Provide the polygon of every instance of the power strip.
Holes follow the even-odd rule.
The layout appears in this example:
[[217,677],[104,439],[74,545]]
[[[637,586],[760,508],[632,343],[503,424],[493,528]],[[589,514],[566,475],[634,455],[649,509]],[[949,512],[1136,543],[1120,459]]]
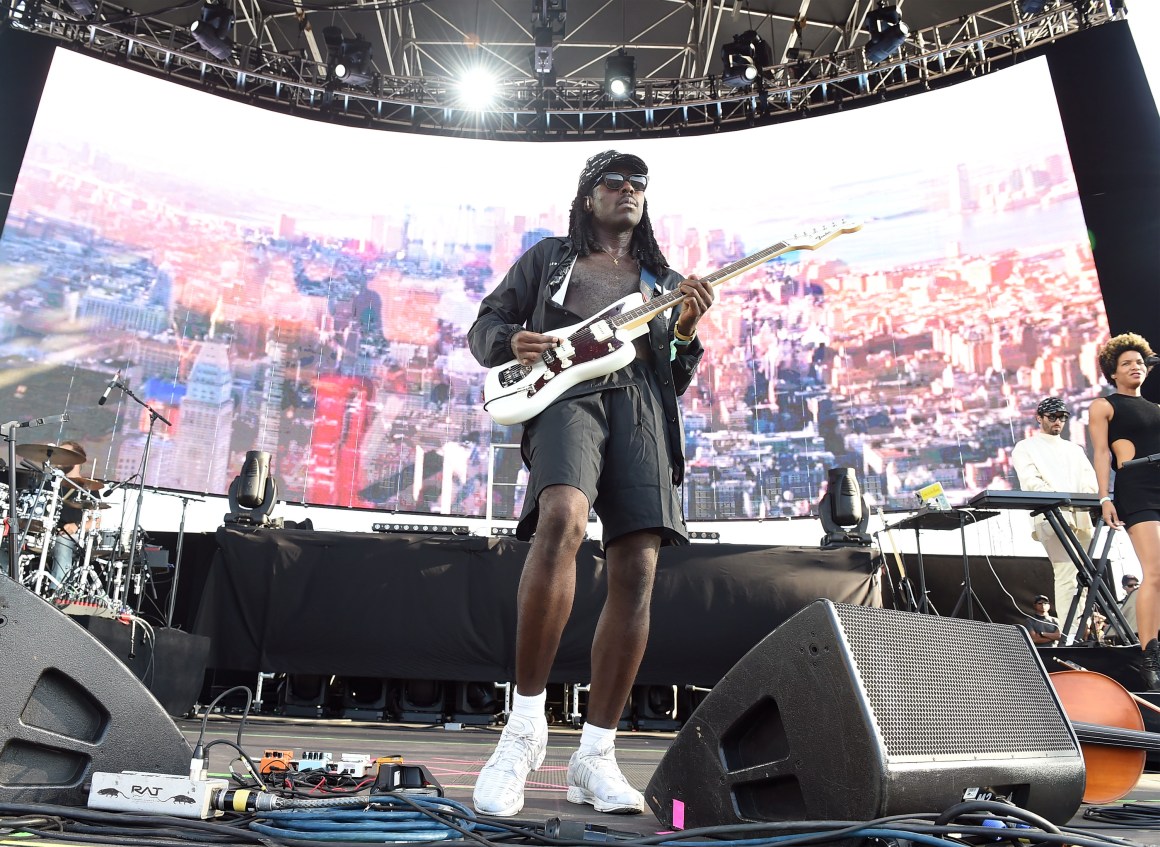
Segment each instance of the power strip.
[[96,772],[93,776],[87,804],[89,808],[114,811],[167,815],[186,818],[207,819],[219,813],[212,808],[214,796],[229,789],[229,781],[222,779],[192,780],[188,775],[178,776],[140,772],[126,771],[119,774]]

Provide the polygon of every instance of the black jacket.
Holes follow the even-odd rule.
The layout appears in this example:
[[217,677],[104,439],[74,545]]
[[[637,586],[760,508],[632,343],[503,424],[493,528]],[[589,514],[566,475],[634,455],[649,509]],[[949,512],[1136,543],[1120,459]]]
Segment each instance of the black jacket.
[[[552,301],[576,252],[568,238],[544,238],[520,257],[493,291],[483,300],[476,320],[469,331],[470,349],[479,363],[488,368],[504,364],[514,358],[510,343],[513,335],[523,329],[544,333],[579,322],[580,318]],[[665,412],[673,464],[673,483],[680,484],[684,476],[683,425],[677,397],[687,389],[704,352],[698,337],[686,346],[676,347],[676,357],[670,355],[674,327],[679,308],[653,317],[649,324],[649,344],[653,351],[654,370],[662,390],[661,400]],[[654,287],[662,292],[674,290],[684,278],[671,269],[664,269]]]

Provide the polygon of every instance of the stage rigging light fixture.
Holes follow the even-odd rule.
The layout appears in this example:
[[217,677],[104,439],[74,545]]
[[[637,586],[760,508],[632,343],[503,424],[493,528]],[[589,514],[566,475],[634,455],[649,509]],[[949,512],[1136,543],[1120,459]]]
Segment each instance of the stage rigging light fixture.
[[359,87],[368,85],[374,79],[374,74],[367,66],[370,60],[371,44],[358,34],[348,39],[337,26],[326,26],[323,31],[324,40],[327,46],[327,59],[328,79],[348,86]]
[[866,27],[871,36],[865,47],[865,54],[868,61],[875,64],[885,61],[901,49],[909,33],[909,27],[902,19],[899,10],[893,6],[883,6],[866,14]]
[[549,27],[537,27],[535,31],[535,45],[533,57],[534,72],[539,75],[550,74],[553,69],[553,33]]
[[67,0],[68,7],[79,17],[85,19],[91,19],[95,14],[95,5],[89,0]]
[[199,45],[208,53],[220,61],[226,62],[231,59],[232,43],[228,36],[229,30],[234,21],[234,13],[222,3],[206,2],[202,7],[199,19],[191,24],[190,30]]
[[764,68],[771,64],[772,59],[770,46],[753,30],[734,35],[732,42],[721,47],[723,69],[722,80],[724,84],[734,87],[745,87],[753,85],[760,76]]
[[1020,13],[1024,16],[1036,16],[1043,13],[1048,3],[1048,0],[1020,0],[1019,5]]
[[635,65],[635,57],[629,54],[621,47],[616,54],[610,56],[606,59],[605,76],[605,92],[612,100],[624,100],[632,96],[636,86]]

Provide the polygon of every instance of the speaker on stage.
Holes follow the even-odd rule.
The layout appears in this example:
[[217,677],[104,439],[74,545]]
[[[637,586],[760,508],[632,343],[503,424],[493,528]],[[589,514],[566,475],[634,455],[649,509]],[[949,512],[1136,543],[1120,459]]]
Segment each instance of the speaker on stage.
[[192,749],[156,699],[108,649],[58,610],[5,576],[0,578],[0,802],[33,802],[84,805],[87,795],[85,784],[94,772],[143,771],[178,775],[188,773]]
[[962,800],[970,789],[989,789],[1054,822],[1066,823],[1079,807],[1085,786],[1084,764],[1076,737],[1030,640],[1023,628],[818,601],[788,619],[743,657],[690,716],[646,787],[646,800],[666,827],[683,820],[683,827],[797,820],[865,820],[889,815],[940,811]]

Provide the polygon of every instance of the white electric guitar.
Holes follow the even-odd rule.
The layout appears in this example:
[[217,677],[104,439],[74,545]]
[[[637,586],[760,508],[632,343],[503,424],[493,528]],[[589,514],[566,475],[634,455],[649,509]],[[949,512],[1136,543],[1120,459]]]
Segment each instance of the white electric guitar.
[[[642,294],[634,293],[620,299],[593,317],[572,326],[551,330],[548,334],[564,339],[562,343],[545,353],[530,367],[515,359],[490,369],[485,381],[484,408],[501,426],[521,423],[536,416],[569,388],[583,381],[612,373],[630,364],[637,354],[632,340],[647,333],[647,322],[661,312],[679,305],[685,296],[678,290],[645,301]],[[861,224],[839,221],[800,233],[700,278],[715,286],[787,252],[817,249],[841,234],[859,231]]]

